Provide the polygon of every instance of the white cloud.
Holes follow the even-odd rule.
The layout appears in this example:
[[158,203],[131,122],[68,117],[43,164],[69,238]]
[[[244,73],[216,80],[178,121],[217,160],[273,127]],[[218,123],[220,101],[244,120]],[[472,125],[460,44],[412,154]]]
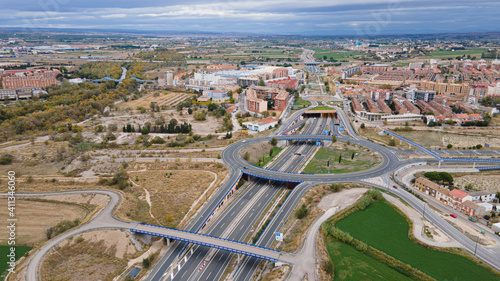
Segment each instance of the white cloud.
[[110,18],[122,18],[127,17],[127,14],[112,14],[108,15],[101,15],[100,17],[105,19]]

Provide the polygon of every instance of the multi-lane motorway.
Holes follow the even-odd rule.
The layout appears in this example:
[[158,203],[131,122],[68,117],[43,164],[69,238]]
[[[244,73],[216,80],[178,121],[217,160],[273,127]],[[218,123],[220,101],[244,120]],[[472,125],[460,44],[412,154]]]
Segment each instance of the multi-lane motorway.
[[[240,152],[246,146],[264,141],[269,141],[270,137],[249,139],[244,142],[238,142],[226,148],[222,154],[223,161],[232,169],[229,178],[194,217],[185,230],[198,232],[242,174],[256,175],[255,179],[212,219],[203,232],[214,236],[243,241],[258,231],[257,226],[267,207],[276,200],[278,194],[284,190],[284,181],[302,182],[292,190],[257,241],[257,245],[269,247],[274,240],[275,232],[279,231],[307,190],[318,183],[337,182],[358,182],[364,179],[380,176],[388,181],[388,174],[403,166],[418,160],[400,161],[391,150],[372,143],[357,137],[355,130],[351,127],[346,115],[339,111],[340,116],[350,137],[337,135],[338,141],[349,141],[369,148],[379,153],[382,159],[381,164],[367,171],[338,175],[319,175],[297,174],[308,156],[313,152],[315,145],[307,140],[316,139],[328,143],[332,137],[320,134],[333,121],[320,118],[308,120],[301,135],[289,136],[273,135],[280,141],[293,141],[272,164],[265,168],[256,167],[241,159]],[[181,253],[185,252],[186,243],[174,242],[145,280],[170,280],[172,271],[174,275],[173,280],[220,280],[225,273],[234,254],[199,246],[193,246],[192,254],[179,270],[171,271]],[[91,226],[131,228],[129,222],[118,222],[112,215],[112,211],[118,200],[116,193],[103,192],[111,196],[112,202],[89,224],[69,232],[45,245],[34,255],[27,269],[27,280],[36,280],[36,272],[41,257],[54,245],[67,236],[89,230]],[[459,242],[472,253],[475,243],[448,224],[429,209],[426,213],[426,218]],[[234,276],[233,280],[250,280],[261,260],[246,257],[239,265],[238,270]],[[500,261],[493,253],[480,246],[477,250],[477,256],[500,270]],[[402,189],[391,190],[419,211],[423,209],[423,203]],[[303,111],[299,111],[284,122],[286,126]],[[203,270],[199,271],[201,264],[205,265]]]

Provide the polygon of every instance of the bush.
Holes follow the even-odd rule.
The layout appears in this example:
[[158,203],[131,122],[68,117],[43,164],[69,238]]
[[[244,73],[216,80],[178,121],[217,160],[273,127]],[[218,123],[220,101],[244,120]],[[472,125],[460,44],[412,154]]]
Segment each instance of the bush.
[[396,146],[396,141],[394,139],[390,139],[388,143],[390,146]]
[[343,186],[341,184],[335,183],[330,186],[330,187],[333,192],[338,192],[342,190]]
[[373,189],[371,190],[369,190],[365,193],[368,195],[374,200],[376,201],[380,201],[384,199],[383,195],[380,191]]
[[74,227],[80,224],[80,219],[76,219],[72,221],[68,220],[64,220],[58,223],[57,225],[46,230],[46,235],[47,239],[50,239]]
[[365,123],[362,123],[360,126],[361,129],[365,129]]
[[450,149],[454,146],[452,144],[448,144],[447,147],[447,149]]
[[248,151],[246,152],[245,153],[243,157],[244,160],[247,161],[249,160],[250,156],[249,152]]
[[4,154],[0,156],[0,165],[8,165],[12,164],[13,160],[13,156],[10,154]]
[[276,146],[278,142],[276,138],[273,137],[271,140],[271,145]]
[[334,272],[334,265],[332,261],[330,260],[328,260],[323,263],[323,269],[328,275],[333,276]]
[[295,215],[297,219],[301,219],[305,217],[306,215],[307,217],[308,211],[307,206],[303,205],[296,211]]

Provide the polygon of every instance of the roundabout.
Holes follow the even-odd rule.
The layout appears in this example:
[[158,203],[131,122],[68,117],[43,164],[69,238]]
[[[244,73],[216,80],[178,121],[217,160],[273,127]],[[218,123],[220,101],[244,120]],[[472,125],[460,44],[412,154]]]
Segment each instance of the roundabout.
[[[373,168],[367,170],[356,172],[341,174],[307,174],[292,172],[283,172],[275,170],[267,169],[255,166],[242,159],[240,155],[241,150],[250,145],[271,140],[272,137],[263,137],[251,139],[233,144],[223,151],[222,156],[225,163],[233,169],[241,171],[244,174],[265,179],[287,182],[294,182],[298,183],[307,181],[312,182],[320,182],[324,183],[346,181],[355,181],[384,175],[397,169],[402,163],[396,155],[390,150],[384,147],[365,140],[342,136],[337,136],[337,141],[350,142],[368,148],[380,155],[381,159],[381,163]],[[331,136],[327,135],[287,135],[285,136],[274,136],[279,141],[292,141],[296,140],[303,141],[331,141]]]

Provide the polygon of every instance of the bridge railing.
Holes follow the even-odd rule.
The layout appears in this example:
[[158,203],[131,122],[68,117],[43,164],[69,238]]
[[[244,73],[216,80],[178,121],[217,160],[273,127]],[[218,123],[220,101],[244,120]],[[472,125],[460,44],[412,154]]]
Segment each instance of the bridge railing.
[[494,166],[489,166],[475,167],[479,170],[495,170],[500,169],[500,165],[496,165]]
[[[223,246],[204,242],[185,238],[177,236],[154,232],[137,229],[130,229],[130,231],[137,233],[145,234],[155,236],[163,237],[180,241],[209,247],[241,254],[258,258],[275,262],[278,261],[277,259],[269,256],[265,256],[258,254],[233,248]],[[263,248],[267,250],[271,250],[273,249]],[[278,251],[278,253],[282,253]],[[254,246],[256,245],[251,245]]]
[[144,225],[153,227],[162,228],[175,231],[192,234],[211,238],[235,243],[244,245],[252,247],[260,248],[266,250],[273,251],[279,253],[281,253],[281,251],[252,244],[235,240],[224,238],[219,237],[201,233],[196,233],[189,231],[180,229],[176,229],[163,226],[156,225],[144,223],[139,223],[140,225]]

